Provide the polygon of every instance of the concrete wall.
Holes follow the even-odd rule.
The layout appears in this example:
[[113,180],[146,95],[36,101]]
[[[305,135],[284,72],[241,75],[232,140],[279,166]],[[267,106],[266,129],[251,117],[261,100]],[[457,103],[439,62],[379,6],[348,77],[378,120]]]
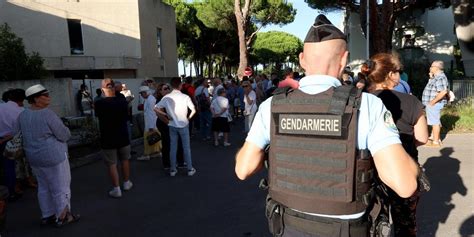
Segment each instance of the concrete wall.
[[360,14],[351,12],[348,18],[346,25],[345,32],[348,36],[348,46],[350,54],[349,55],[349,65],[353,68],[358,65],[365,61],[367,57],[366,54],[366,39],[362,32],[359,15]]
[[[0,23],[6,22],[10,25],[14,33],[23,39],[27,52],[36,51],[45,59],[45,67],[49,70],[89,70],[93,69],[118,70],[128,69],[133,70],[136,77],[158,77],[177,76],[178,72],[177,68],[176,33],[174,9],[158,0],[121,0],[115,1],[103,0],[0,0]],[[84,55],[71,55],[69,41],[67,19],[76,19],[81,20]],[[162,29],[163,58],[158,58],[157,49],[156,30],[157,26]],[[111,75],[131,76],[130,72],[124,73],[120,71],[115,73],[108,71]]]
[[[158,0],[138,0],[139,5],[140,29],[141,42],[143,46],[141,50],[142,56],[141,64],[139,68],[137,77],[169,77],[178,76],[176,32],[175,10],[170,6],[165,4]],[[162,57],[160,58],[158,53],[157,38],[157,28],[161,28],[161,41]]]
[[[29,87],[36,84],[43,84],[50,92],[52,100],[50,107],[52,109],[61,117],[74,116],[78,116],[79,112],[76,106],[75,96],[83,82],[82,80],[73,80],[69,78],[64,78],[60,79],[29,80],[15,81],[0,81],[0,95],[7,90],[14,88],[20,88],[25,90]],[[127,88],[131,90],[135,97],[132,103],[134,114],[141,113],[137,108],[138,104],[143,101],[138,92],[139,88],[146,79],[140,78],[131,78],[117,79],[113,79],[127,85]],[[92,97],[96,97],[96,89],[101,87],[101,83],[102,79],[86,79],[85,83],[91,93]],[[153,80],[157,83],[162,82],[168,83],[171,78],[160,78]],[[25,100],[25,105],[29,106],[26,102]]]
[[[131,91],[135,98],[132,102],[133,113],[141,113],[137,108],[138,104],[143,101],[138,92],[139,88],[145,80],[142,78],[126,78],[128,79],[123,78],[117,79],[113,78],[114,80],[119,81],[123,84],[126,84],[128,89]],[[93,98],[97,95],[96,93],[96,89],[101,87],[101,83],[102,79],[85,79],[85,83],[89,89]],[[81,80],[72,80],[71,93],[74,95],[79,91],[80,85],[84,82]],[[79,115],[79,113],[74,102],[72,111],[73,111],[72,115]]]
[[84,56],[113,57],[141,57],[138,5],[136,1],[124,0],[115,2],[95,0],[67,1],[61,0],[31,0],[27,1],[21,0],[0,0],[0,21],[8,23],[19,37],[23,38],[27,51],[37,51],[44,57],[57,57],[70,55],[67,19],[81,19],[84,50]]
[[426,33],[417,39],[417,44],[424,49],[427,54],[429,61],[440,60],[444,61],[445,63],[446,70],[449,70],[451,62],[454,58],[453,54],[454,46],[457,42],[457,38],[454,32],[454,16],[451,7],[444,9],[435,9],[427,11],[418,19],[418,23],[422,25],[425,29]]
[[[49,108],[56,112],[60,117],[70,116],[74,114],[74,95],[71,89],[72,87],[72,83],[71,79],[45,79],[43,80],[33,80],[11,81],[0,81],[0,94],[1,94],[11,88],[20,88],[25,90],[29,87],[36,84],[41,84],[46,87],[49,91],[52,101]],[[25,100],[25,107],[29,107],[29,105]]]
[[[417,39],[417,45],[423,48],[425,51],[429,61],[444,60],[446,68],[448,71],[452,60],[454,60],[453,51],[453,45],[455,45],[457,40],[456,36],[453,31],[454,21],[452,10],[450,7],[446,9],[439,9],[427,10],[418,18],[416,23],[424,27],[425,29],[425,34]],[[362,60],[366,60],[366,40],[361,30],[359,18],[359,14],[351,12],[347,23],[348,27],[346,28],[350,38],[349,41],[350,63],[357,64]],[[395,45],[394,50],[398,45]]]

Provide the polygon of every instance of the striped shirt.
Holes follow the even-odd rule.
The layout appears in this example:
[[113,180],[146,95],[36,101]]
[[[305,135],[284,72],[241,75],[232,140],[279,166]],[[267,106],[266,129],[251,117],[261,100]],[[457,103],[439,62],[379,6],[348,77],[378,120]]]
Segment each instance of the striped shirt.
[[35,110],[27,109],[20,114],[19,119],[19,130],[21,130],[23,137],[23,146],[26,156],[32,167],[52,167],[64,161],[67,157],[68,147],[66,142],[71,136],[69,129],[65,126],[61,120],[52,110],[45,108],[46,109]]

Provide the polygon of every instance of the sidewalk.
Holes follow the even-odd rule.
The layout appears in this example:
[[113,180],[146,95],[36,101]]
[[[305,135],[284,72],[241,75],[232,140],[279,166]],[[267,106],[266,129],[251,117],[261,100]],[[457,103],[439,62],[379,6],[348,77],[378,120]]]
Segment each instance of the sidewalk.
[[419,160],[430,180],[432,189],[427,193],[422,194],[418,207],[417,217],[419,230],[419,236],[425,237],[426,236],[474,236],[474,155],[474,134],[447,134],[442,147],[438,148],[419,147]]

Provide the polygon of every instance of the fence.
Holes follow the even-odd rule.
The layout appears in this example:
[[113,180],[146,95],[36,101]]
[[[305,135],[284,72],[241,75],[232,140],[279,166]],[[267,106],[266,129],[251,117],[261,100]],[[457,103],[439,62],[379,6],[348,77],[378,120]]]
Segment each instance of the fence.
[[454,93],[456,97],[456,99],[462,99],[470,96],[474,96],[474,80],[471,80],[468,79],[464,80],[453,80],[452,85],[452,90]]

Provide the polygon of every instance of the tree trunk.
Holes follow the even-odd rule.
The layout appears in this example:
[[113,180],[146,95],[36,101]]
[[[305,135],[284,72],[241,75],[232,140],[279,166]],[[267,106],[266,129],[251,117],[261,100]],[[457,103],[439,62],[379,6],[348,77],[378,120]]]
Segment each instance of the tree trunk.
[[377,0],[362,0],[360,9],[359,13],[362,30],[366,36],[366,30],[365,23],[367,22],[366,15],[366,1],[370,1],[370,10],[369,29],[370,33],[369,38],[369,51],[370,57],[378,53],[390,52],[392,48],[392,44],[393,26],[395,21],[394,12],[394,8],[393,3],[389,0],[383,0],[383,3],[380,5],[377,4]]
[[185,76],[186,72],[186,64],[184,59],[182,59],[183,67],[183,73]]
[[193,77],[192,76],[192,67],[193,65],[192,60],[190,60],[189,65],[189,76]]
[[248,19],[248,11],[250,4],[251,0],[245,0],[245,4],[243,10],[241,7],[241,0],[234,0],[234,10],[236,18],[237,24],[237,30],[239,42],[239,51],[240,55],[239,60],[239,67],[237,71],[238,78],[243,78],[244,70],[248,64],[248,54],[246,40],[246,30]]

